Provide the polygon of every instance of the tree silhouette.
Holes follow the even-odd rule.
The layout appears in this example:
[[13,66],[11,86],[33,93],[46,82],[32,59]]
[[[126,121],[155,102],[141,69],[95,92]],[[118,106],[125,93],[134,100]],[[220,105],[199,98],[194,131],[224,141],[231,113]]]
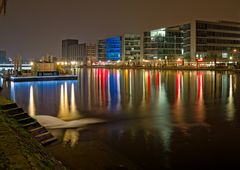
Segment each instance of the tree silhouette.
[[6,14],[6,10],[7,0],[0,0],[0,16],[3,12],[4,16]]

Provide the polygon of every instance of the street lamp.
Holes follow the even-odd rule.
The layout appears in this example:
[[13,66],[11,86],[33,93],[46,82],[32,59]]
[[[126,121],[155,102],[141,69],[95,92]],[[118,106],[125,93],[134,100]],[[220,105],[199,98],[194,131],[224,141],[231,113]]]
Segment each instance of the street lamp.
[[167,66],[167,58],[169,57],[165,56],[165,66]]

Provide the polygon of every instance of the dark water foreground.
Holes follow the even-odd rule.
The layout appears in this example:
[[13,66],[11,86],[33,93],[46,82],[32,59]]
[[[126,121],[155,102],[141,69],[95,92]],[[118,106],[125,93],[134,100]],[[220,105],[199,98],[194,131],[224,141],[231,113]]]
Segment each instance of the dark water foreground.
[[64,81],[17,83],[6,84],[8,91],[3,92],[29,112],[31,116],[42,115],[52,116],[68,122],[89,118],[105,120],[107,122],[94,125],[86,125],[77,127],[51,130],[63,143],[48,149],[53,155],[71,169],[174,169],[239,169],[240,165],[240,121],[239,117],[240,111],[240,75],[229,72],[199,71],[173,71],[113,69],[80,69],[78,81]]

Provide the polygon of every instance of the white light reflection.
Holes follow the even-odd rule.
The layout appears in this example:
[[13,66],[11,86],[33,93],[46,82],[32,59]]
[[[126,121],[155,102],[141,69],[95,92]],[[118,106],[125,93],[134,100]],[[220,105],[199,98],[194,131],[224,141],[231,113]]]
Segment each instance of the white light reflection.
[[63,120],[72,120],[80,117],[79,113],[77,109],[76,104],[75,90],[74,83],[71,84],[71,93],[70,108],[69,108],[68,91],[67,86],[67,82],[65,82],[65,83],[61,85],[60,94],[60,106],[58,116],[60,118]]
[[[10,94],[11,92],[10,96],[11,100],[15,102],[16,101],[15,96],[15,86],[14,82],[11,82],[11,90]],[[7,83],[6,82],[6,84],[7,84]]]
[[121,106],[121,95],[120,82],[120,70],[117,70],[117,88],[118,92],[117,90],[118,98],[118,100],[116,108],[119,110]]
[[159,125],[160,135],[163,142],[163,146],[165,151],[170,151],[171,135],[173,131],[172,129],[171,118],[170,114],[166,111],[169,109],[169,104],[167,101],[167,96],[165,87],[161,85],[161,74],[159,74],[159,95],[158,102],[159,104],[157,109],[158,114],[162,115],[161,116],[160,118],[156,119],[157,123],[158,127]]
[[230,75],[229,80],[229,90],[228,103],[226,107],[227,109],[226,116],[228,121],[233,121],[235,116],[234,114],[235,112],[234,103],[233,90],[233,86],[232,75]]
[[29,103],[28,112],[31,117],[34,117],[36,115],[36,111],[34,97],[33,87],[31,84],[30,90]]
[[198,98],[196,108],[196,113],[195,117],[197,122],[200,124],[204,125],[205,123],[205,109],[203,97],[203,74],[202,72],[198,72],[197,79],[198,84],[197,82],[198,94]]

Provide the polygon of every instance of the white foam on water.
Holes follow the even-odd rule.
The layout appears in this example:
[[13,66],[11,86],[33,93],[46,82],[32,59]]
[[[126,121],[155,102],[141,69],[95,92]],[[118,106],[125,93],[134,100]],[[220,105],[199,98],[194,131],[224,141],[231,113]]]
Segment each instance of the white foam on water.
[[70,128],[80,128],[89,125],[94,124],[107,122],[105,120],[96,118],[84,118],[76,120],[70,121],[64,121],[56,117],[43,115],[38,115],[34,117],[40,124],[48,129],[53,129]]

